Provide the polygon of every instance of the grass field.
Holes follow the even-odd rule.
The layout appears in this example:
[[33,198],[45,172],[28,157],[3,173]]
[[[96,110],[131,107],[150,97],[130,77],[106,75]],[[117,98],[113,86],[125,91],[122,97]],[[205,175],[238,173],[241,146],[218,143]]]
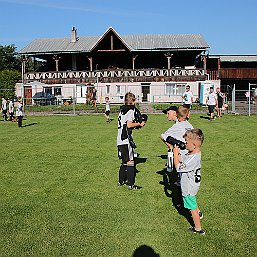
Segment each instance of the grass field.
[[[134,138],[138,146],[137,150],[141,155],[141,162],[137,166],[138,172],[135,183],[142,186],[141,190],[129,191],[126,187],[117,187],[117,172],[120,164],[117,157],[116,140],[116,114],[112,123],[106,124],[104,115],[27,117],[23,123],[24,127],[19,129],[15,123],[0,122],[0,142],[1,146],[0,157],[0,256],[87,256],[126,257],[133,256],[134,250],[143,245],[147,245],[162,257],[181,256],[257,256],[257,192],[257,116],[226,116],[212,123],[196,114],[192,114],[191,120],[192,126],[201,128],[206,136],[202,151],[203,163],[201,188],[198,197],[198,203],[204,214],[202,225],[206,232],[205,236],[191,235],[187,230],[190,226],[185,217],[179,214],[172,204],[172,199],[165,192],[162,184],[163,176],[157,173],[165,168],[165,159],[161,158],[167,151],[159,137],[171,124],[166,119],[165,115],[150,115],[147,125],[142,129],[134,132]],[[134,254],[134,257],[154,256]]]

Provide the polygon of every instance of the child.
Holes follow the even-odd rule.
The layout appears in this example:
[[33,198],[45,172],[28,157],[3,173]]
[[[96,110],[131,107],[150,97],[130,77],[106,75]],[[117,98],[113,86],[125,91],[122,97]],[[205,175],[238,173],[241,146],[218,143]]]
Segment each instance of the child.
[[17,106],[16,113],[16,115],[18,119],[18,127],[21,128],[22,128],[23,111],[22,99],[21,99],[17,102],[19,102]]
[[184,207],[190,210],[193,220],[194,224],[194,228],[191,228],[190,231],[195,234],[203,235],[206,233],[202,230],[200,220],[202,216],[203,216],[199,209],[197,205],[196,199],[196,195],[198,191],[200,186],[201,176],[201,146],[203,142],[204,138],[203,132],[199,129],[193,129],[186,132],[184,136],[186,143],[187,154],[180,154],[180,150],[178,146],[174,146],[173,153],[174,151],[174,164],[176,168],[177,172],[181,173],[181,187]]
[[105,103],[106,101],[105,110],[105,116],[107,120],[106,121],[106,122],[110,122],[111,121],[109,116],[110,112],[110,104],[109,97],[105,97]]
[[206,99],[206,104],[208,105],[208,109],[210,116],[210,121],[213,121],[215,119],[214,115],[214,111],[217,104],[217,96],[214,91],[214,88],[212,87],[210,87],[210,90]]
[[134,185],[135,181],[135,171],[134,154],[133,147],[134,149],[134,144],[132,136],[131,129],[138,127],[143,127],[145,124],[145,122],[135,122],[136,119],[135,96],[133,93],[130,92],[125,94],[125,105],[121,106],[120,112],[118,116],[118,129],[117,140],[118,154],[122,162],[119,171],[119,180],[118,185],[122,186],[127,183],[129,189],[140,189],[141,187]]
[[193,126],[189,123],[187,119],[189,115],[189,109],[183,106],[181,106],[178,108],[174,106],[170,106],[169,108],[163,111],[163,112],[167,114],[167,117],[169,121],[177,121],[174,125],[161,135],[161,139],[168,147],[168,155],[169,157],[168,162],[167,171],[172,171],[173,167],[173,156],[172,152],[173,146],[166,141],[169,136],[174,138],[183,142],[185,142],[185,140],[183,137],[186,131],[193,128]]

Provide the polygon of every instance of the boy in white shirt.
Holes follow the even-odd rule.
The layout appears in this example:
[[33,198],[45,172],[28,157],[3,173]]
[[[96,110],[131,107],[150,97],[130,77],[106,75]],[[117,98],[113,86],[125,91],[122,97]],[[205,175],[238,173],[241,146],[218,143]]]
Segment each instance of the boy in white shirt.
[[210,121],[214,120],[214,114],[215,108],[217,104],[217,96],[215,92],[214,93],[214,88],[212,87],[210,87],[210,91],[206,99],[206,104],[208,105],[208,109],[210,116]]

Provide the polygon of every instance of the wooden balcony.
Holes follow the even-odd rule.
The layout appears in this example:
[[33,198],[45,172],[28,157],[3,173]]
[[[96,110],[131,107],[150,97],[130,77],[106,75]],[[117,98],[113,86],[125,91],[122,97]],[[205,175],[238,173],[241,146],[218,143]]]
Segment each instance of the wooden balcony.
[[84,71],[67,71],[45,72],[26,73],[24,76],[24,79],[26,83],[34,81],[38,81],[42,83],[51,84],[67,84],[90,83],[101,83],[142,82],[157,82],[180,81],[204,81],[207,77],[205,73],[204,69],[153,69],[131,70],[118,69],[116,70],[106,70]]
[[219,71],[219,78],[222,79],[257,79],[257,68],[221,68]]

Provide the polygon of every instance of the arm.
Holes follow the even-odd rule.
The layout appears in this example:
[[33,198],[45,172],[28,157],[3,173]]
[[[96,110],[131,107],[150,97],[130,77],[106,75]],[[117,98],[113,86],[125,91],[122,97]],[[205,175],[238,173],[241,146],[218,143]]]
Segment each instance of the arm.
[[180,151],[179,147],[175,145],[173,149],[174,159],[174,164],[176,169],[178,170],[178,167],[181,161],[180,155]]
[[130,128],[140,127],[138,126],[143,127],[145,124],[145,122],[138,123],[140,122],[127,121],[127,127]]
[[165,141],[161,136],[160,139],[161,139],[163,143],[165,143],[167,147],[171,150],[173,149],[173,146]]

